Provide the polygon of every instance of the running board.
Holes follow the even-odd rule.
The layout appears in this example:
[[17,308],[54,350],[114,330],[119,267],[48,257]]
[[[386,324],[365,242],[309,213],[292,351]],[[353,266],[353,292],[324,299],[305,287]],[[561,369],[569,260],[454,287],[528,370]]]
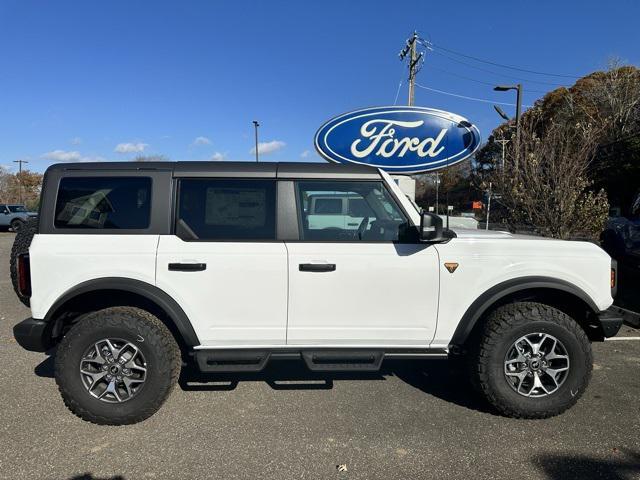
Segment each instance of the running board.
[[269,349],[265,350],[243,349],[204,349],[195,351],[194,355],[199,368],[203,372],[261,372],[270,360],[294,360],[302,358],[310,371],[357,371],[370,372],[379,370],[384,359],[401,359],[405,360],[432,359],[448,359],[448,351],[444,349],[398,349],[378,350],[338,348],[338,349],[297,350],[293,349]]
[[303,359],[310,371],[379,371],[384,357],[384,351],[354,350],[323,350],[313,351],[309,350],[301,352]]
[[240,350],[202,350],[194,352],[200,371],[205,372],[258,372],[263,370],[270,356],[270,351]]

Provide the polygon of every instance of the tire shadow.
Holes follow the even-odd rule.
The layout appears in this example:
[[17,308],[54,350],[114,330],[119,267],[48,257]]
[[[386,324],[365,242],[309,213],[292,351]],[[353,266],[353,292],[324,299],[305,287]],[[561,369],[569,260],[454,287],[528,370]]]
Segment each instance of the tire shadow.
[[614,448],[611,452],[613,458],[605,460],[585,455],[571,455],[547,454],[535,456],[533,460],[534,465],[543,472],[549,480],[562,480],[570,478],[578,478],[582,480],[602,479],[623,480],[640,477],[640,451],[623,448],[619,449]]

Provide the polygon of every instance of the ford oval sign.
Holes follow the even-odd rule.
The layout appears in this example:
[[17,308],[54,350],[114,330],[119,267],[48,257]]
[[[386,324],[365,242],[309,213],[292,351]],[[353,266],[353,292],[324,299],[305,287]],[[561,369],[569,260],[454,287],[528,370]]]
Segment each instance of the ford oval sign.
[[315,146],[320,155],[331,162],[361,164],[383,169],[391,173],[414,173],[431,171],[452,165],[468,158],[477,150],[480,144],[480,135],[478,129],[461,116],[447,112],[428,108],[408,106],[390,106],[386,107],[374,107],[343,114],[332,119],[323,125],[316,134]]

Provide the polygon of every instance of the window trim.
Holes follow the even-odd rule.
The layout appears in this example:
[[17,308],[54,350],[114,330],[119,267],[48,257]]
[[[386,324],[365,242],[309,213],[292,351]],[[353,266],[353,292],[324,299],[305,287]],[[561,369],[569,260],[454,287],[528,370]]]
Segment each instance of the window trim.
[[183,180],[190,180],[235,181],[258,182],[270,182],[274,184],[274,212],[275,216],[274,231],[274,239],[204,239],[200,238],[196,239],[188,239],[179,237],[183,242],[232,243],[280,243],[283,241],[278,238],[279,234],[278,224],[279,218],[279,209],[278,180],[274,177],[238,177],[206,176],[183,176],[174,178],[175,182],[173,190],[171,230],[172,235],[177,236],[177,223],[180,219],[180,189]]
[[[395,197],[382,178],[378,179],[333,179],[313,178],[311,179],[303,178],[294,180],[294,190],[296,202],[297,212],[296,218],[298,223],[298,239],[289,242],[320,243],[343,243],[366,244],[415,244],[420,243],[418,236],[418,231],[405,210],[397,201]],[[304,239],[303,223],[302,214],[303,210],[301,201],[299,183],[331,183],[373,183],[380,184],[388,196],[390,200],[396,207],[407,223],[409,229],[416,229],[415,240],[360,240],[356,239],[352,240],[308,240]]]
[[[172,207],[170,194],[172,187],[172,180],[171,171],[166,169],[152,169],[144,168],[141,164],[140,168],[118,170],[97,168],[93,169],[72,168],[66,169],[50,168],[45,172],[38,218],[38,233],[43,234],[70,235],[165,235],[170,233],[170,216]],[[60,181],[68,177],[94,178],[99,177],[148,177],[152,178],[151,199],[151,219],[148,229],[106,229],[80,228],[58,228],[54,227],[55,209]]]

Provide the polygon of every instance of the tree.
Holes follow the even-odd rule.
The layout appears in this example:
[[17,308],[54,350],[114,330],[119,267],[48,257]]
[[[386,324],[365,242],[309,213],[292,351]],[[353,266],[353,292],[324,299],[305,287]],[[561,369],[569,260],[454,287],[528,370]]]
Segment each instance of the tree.
[[38,206],[42,186],[43,174],[28,170],[24,170],[20,173],[11,174],[5,167],[0,167],[0,202],[5,203],[24,203],[29,209],[36,209]]
[[[522,117],[521,144],[518,159],[522,169],[515,169],[515,130],[513,121],[501,125],[493,131],[486,144],[476,155],[474,183],[484,190],[490,181],[498,187],[499,203],[505,209],[506,219],[512,225],[522,221],[549,235],[565,238],[577,234],[596,237],[606,218],[607,193],[620,206],[630,208],[640,186],[640,70],[632,66],[622,66],[614,61],[608,70],[595,72],[579,80],[570,88],[558,88],[537,101]],[[501,168],[502,147],[497,140],[507,140],[504,176]],[[574,223],[563,227],[557,224],[558,220]]]
[[609,209],[605,190],[594,191],[590,189],[592,184],[587,175],[597,147],[597,130],[587,125],[551,122],[546,124],[543,137],[539,134],[542,117],[540,109],[536,108],[521,120],[521,138],[517,165],[515,161],[515,144],[507,147],[505,166],[491,169],[484,179],[485,184],[491,182],[493,191],[499,193],[499,202],[506,208],[507,218],[512,227],[523,224],[534,226],[543,235],[564,239],[574,237],[597,238],[607,218]]

